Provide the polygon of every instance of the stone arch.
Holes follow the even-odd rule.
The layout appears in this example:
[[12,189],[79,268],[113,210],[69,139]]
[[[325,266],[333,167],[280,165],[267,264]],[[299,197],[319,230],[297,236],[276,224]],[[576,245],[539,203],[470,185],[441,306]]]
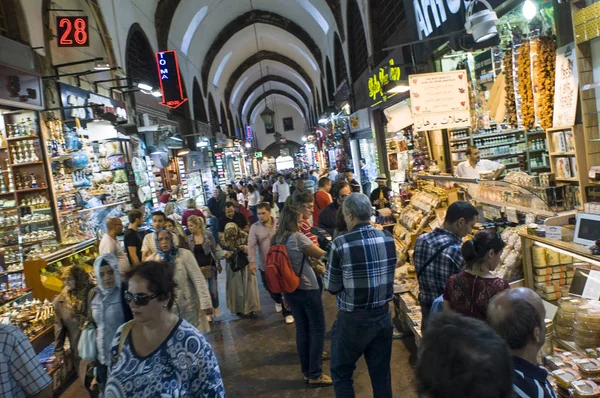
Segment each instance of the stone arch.
[[173,17],[181,0],[159,0],[156,9],[154,18],[158,42],[159,50],[163,51],[168,49],[168,38]]
[[341,41],[339,35],[335,34],[334,41],[334,63],[336,80],[335,81],[335,87],[334,92],[344,80],[348,81],[348,71]]
[[130,27],[126,43],[125,62],[127,75],[132,78],[134,82],[142,82],[149,84],[155,88],[159,88],[159,82],[157,72],[155,54],[150,44],[146,35],[138,23],[135,23]]
[[220,108],[220,122],[221,132],[227,135],[227,136],[231,136],[231,132],[229,130],[229,126],[227,122],[227,117],[224,104],[221,101]]
[[231,95],[236,83],[244,73],[246,71],[255,64],[268,60],[279,62],[286,65],[298,73],[310,87],[314,83],[306,71],[295,61],[283,55],[272,51],[263,50],[254,54],[239,65],[231,75],[225,89],[225,99],[228,104],[230,101]]
[[251,94],[265,83],[270,82],[278,82],[286,85],[298,92],[302,97],[305,101],[308,106],[310,102],[304,91],[296,84],[287,78],[276,75],[267,75],[262,77],[252,84],[244,93],[239,103],[241,107],[243,105]]
[[219,117],[214,99],[213,98],[212,93],[209,93],[208,100],[208,109],[209,123],[211,126],[211,130],[214,132],[220,132],[219,123]]
[[295,97],[287,92],[280,90],[276,90],[275,89],[266,91],[259,96],[253,103],[249,108],[246,119],[250,125],[250,119],[252,114],[254,110],[260,103],[263,100],[271,95],[280,95],[288,98],[294,102],[303,111],[303,115],[306,121],[308,119],[305,106]]
[[327,90],[327,97],[329,102],[334,102],[335,83],[334,80],[333,76],[333,72],[329,58],[327,56],[326,61],[326,68]]
[[348,26],[353,28],[348,30],[348,45],[349,53],[350,75],[352,82],[356,81],[361,74],[368,68],[368,48],[366,34],[362,18],[362,14],[356,0],[348,0],[347,18]]
[[192,95],[194,115],[194,119],[205,123],[209,122],[205,106],[204,98],[201,92],[200,86],[198,82],[196,77],[194,77],[193,84],[193,90]]
[[321,98],[322,106],[323,108],[327,108],[328,101],[325,89],[325,85],[323,79],[321,79],[321,89],[322,93]]
[[226,108],[226,112],[228,123],[228,128],[231,134],[235,136],[237,136],[235,126],[234,120],[232,115],[230,107],[227,106]]
[[342,15],[342,10],[340,0],[325,0],[330,9],[333,15],[336,22],[338,29],[338,33],[339,31],[343,40],[345,40],[345,33]]
[[278,14],[269,11],[261,10],[252,10],[239,16],[233,20],[222,29],[212,43],[204,59],[201,74],[205,92],[207,89],[210,70],[219,52],[228,41],[237,33],[245,28],[254,24],[265,24],[277,27],[293,35],[306,45],[315,59],[318,65],[322,65],[322,55],[320,49],[310,35],[301,26],[290,20]]
[[0,13],[3,18],[0,24],[0,35],[4,36],[10,39],[24,44],[29,45],[30,41],[29,33],[25,17],[20,1],[14,0],[4,0],[0,2]]

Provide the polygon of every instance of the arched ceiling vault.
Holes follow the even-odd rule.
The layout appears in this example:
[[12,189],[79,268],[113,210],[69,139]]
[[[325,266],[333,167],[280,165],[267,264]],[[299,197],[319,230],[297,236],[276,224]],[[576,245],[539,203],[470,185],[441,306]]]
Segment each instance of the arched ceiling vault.
[[309,115],[310,104],[305,101],[301,95],[301,94],[289,86],[283,83],[275,82],[266,82],[250,94],[248,98],[244,103],[240,103],[241,110],[240,112],[243,119],[245,119],[249,112],[250,106],[260,94],[269,91],[273,90],[284,91],[289,94],[302,104],[301,108],[303,109],[303,112]]
[[274,75],[267,75],[255,81],[244,93],[239,103],[238,102],[239,106],[243,106],[250,95],[266,83],[271,82],[276,82],[281,83],[289,87],[294,90],[305,100],[306,106],[310,106],[309,98],[303,90],[297,85],[290,80],[286,78],[280,76]]
[[290,33],[304,43],[311,53],[318,65],[322,65],[322,56],[321,51],[309,33],[304,30],[300,25],[291,20],[269,11],[261,10],[252,10],[237,17],[224,27],[212,43],[204,59],[202,66],[202,79],[205,91],[207,90],[210,71],[220,51],[235,34],[247,27],[257,24],[261,24],[272,25]]
[[[279,95],[288,98],[296,104],[301,109],[305,108],[300,101],[295,97],[287,92],[282,90],[268,90],[260,95],[253,103],[248,110],[247,115],[247,122],[249,122],[251,118],[250,118],[254,110],[263,100],[271,95]],[[307,115],[305,110],[301,113],[305,120],[309,120],[308,119]]]
[[225,99],[227,103],[230,103],[233,89],[240,78],[247,70],[256,64],[267,60],[276,61],[286,65],[298,73],[303,80],[311,87],[315,86],[313,79],[309,75],[297,62],[276,52],[265,50],[263,50],[256,53],[248,58],[238,66],[228,79],[228,82],[225,88]]
[[306,124],[305,116],[302,111],[297,105],[297,104],[288,98],[277,94],[273,94],[266,97],[267,104],[262,100],[249,116],[250,125],[256,125],[256,123],[262,123],[260,116],[268,104],[270,109],[277,111],[275,117],[276,119],[275,124],[276,128],[280,128],[280,112],[287,107],[292,109],[303,121]]

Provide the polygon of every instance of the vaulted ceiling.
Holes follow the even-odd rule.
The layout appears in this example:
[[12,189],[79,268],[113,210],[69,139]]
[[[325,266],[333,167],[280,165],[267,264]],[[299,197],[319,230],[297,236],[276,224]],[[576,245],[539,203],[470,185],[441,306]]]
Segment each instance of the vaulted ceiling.
[[[340,71],[341,65],[345,68],[347,56],[337,48],[334,52],[334,40],[345,39],[341,0],[157,0],[147,2],[153,6],[159,50],[177,48],[188,67],[188,81],[198,80],[198,86],[194,85],[194,100],[200,93],[202,104],[193,104],[196,114],[205,114],[199,110],[206,104],[208,118],[217,113],[208,109],[212,100],[217,104],[225,104],[231,124],[240,120],[244,123],[252,122],[267,101],[274,106],[281,104],[294,109],[310,124],[315,112],[322,109],[332,97],[331,91],[341,77],[332,75],[331,67],[335,64],[335,73],[347,76],[348,70]],[[220,121],[221,126],[227,125],[227,121]]]

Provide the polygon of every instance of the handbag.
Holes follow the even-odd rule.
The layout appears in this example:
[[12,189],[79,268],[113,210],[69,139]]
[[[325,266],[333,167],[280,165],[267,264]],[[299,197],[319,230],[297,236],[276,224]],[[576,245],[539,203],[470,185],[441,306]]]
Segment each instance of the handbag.
[[211,265],[207,266],[200,266],[200,269],[205,279],[209,279],[213,278],[213,266]]
[[249,261],[247,255],[241,250],[236,250],[233,255],[234,259],[233,260],[230,264],[230,266],[233,272],[237,272],[243,270],[249,263]]
[[97,340],[96,342],[97,334],[96,328],[92,322],[86,322],[82,331],[81,332],[77,347],[78,349],[78,354],[81,359],[89,361],[93,361],[96,360],[97,354]]

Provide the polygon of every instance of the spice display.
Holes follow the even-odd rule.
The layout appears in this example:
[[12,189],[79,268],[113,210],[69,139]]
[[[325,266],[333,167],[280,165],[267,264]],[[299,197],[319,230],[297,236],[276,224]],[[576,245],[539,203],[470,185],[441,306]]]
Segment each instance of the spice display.
[[540,109],[540,124],[543,129],[547,129],[552,127],[553,120],[554,104],[555,73],[556,55],[556,43],[553,37],[543,36],[538,38],[537,67],[538,72],[534,78],[534,88],[539,99],[538,105]]
[[505,77],[505,84],[506,95],[505,99],[506,115],[506,122],[512,127],[516,127],[517,125],[516,105],[515,98],[515,90],[513,76],[513,65],[512,58],[513,60],[512,48],[508,48],[505,52],[505,55],[503,59],[503,70]]
[[523,41],[519,49],[518,64],[518,89],[521,95],[522,103],[521,102],[522,121],[524,128],[528,130],[533,129],[535,121],[535,114],[533,102],[533,98],[531,74],[530,43],[527,41]]

